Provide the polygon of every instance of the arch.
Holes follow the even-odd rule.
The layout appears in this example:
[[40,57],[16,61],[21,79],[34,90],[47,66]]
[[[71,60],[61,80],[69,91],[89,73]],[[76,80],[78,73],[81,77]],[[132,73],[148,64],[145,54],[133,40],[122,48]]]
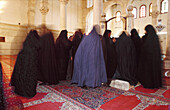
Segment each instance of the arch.
[[109,8],[113,5],[118,4],[123,8],[126,6],[128,1],[123,0],[123,3],[122,0],[111,0],[113,1],[108,1],[103,3],[103,11],[105,14],[108,9]]
[[132,12],[134,15],[135,20],[137,17],[137,8],[135,7],[133,7],[133,10]]
[[139,18],[147,17],[146,16],[146,5],[144,4],[140,6],[139,11]]
[[[126,31],[126,17],[120,16],[121,20],[124,22],[125,26],[124,27]],[[105,29],[107,29],[107,23],[112,20],[117,18],[115,17],[117,16],[111,18],[105,22],[105,27],[106,25]]]
[[149,16],[151,16],[152,12],[152,3],[150,3],[149,8]]
[[168,0],[162,0],[160,6],[160,10],[161,14],[169,12],[168,11]]

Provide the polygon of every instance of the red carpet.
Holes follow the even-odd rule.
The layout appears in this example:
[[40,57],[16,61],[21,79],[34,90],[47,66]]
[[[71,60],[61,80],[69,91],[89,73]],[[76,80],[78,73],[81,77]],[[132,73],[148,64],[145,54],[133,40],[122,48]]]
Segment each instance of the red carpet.
[[[57,85],[51,86],[37,86],[37,92],[36,96],[31,99],[26,98],[18,96],[13,93],[11,88],[9,85],[10,78],[12,73],[15,62],[17,56],[0,56],[0,60],[2,64],[4,77],[4,86],[6,91],[8,91],[6,96],[9,102],[11,102],[14,104],[9,104],[9,108],[11,107],[15,107],[19,109],[22,107],[22,102],[25,110],[58,110],[63,109],[80,110],[84,109],[89,110],[89,109],[108,110],[158,110],[170,110],[168,108],[170,104],[170,88],[168,87],[157,89],[152,90],[150,89],[146,89],[141,86],[136,87],[135,90],[131,89],[130,91],[124,91],[112,88],[107,87],[103,87],[94,89],[87,90],[83,90],[75,85],[69,85],[68,81],[64,81]],[[11,96],[16,98],[12,99]]]
[[9,86],[10,80],[15,62],[16,58],[16,56],[0,56],[0,62],[2,63],[3,71],[4,92],[6,100],[6,106],[7,110],[17,110],[21,109],[28,110],[54,110],[67,109],[78,110],[84,109],[87,110],[91,109],[70,98],[56,91],[53,91],[53,89],[48,87],[49,86],[37,86],[37,95],[30,99],[24,97],[18,96],[14,93],[11,87]]
[[9,69],[6,65],[5,67],[3,62],[2,61],[2,66],[3,80],[4,93],[5,101],[6,110],[19,110],[24,108],[23,104],[19,97],[18,98],[15,94],[12,90],[12,89],[9,85],[10,80],[9,78],[11,74],[9,76],[8,72],[9,74]]

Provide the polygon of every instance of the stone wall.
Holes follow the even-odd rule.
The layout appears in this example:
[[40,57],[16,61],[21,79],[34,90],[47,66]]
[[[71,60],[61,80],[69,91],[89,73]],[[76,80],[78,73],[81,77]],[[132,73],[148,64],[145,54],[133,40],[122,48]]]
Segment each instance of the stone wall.
[[0,55],[17,55],[18,53],[22,48],[23,41],[24,41],[27,35],[27,28],[28,27],[22,26],[7,24],[0,23],[0,37],[5,37],[5,42],[0,42]]
[[[17,55],[18,53],[22,48],[23,41],[24,41],[28,32],[28,0],[1,0],[5,3],[3,7],[0,11],[0,37],[5,37],[5,42],[0,42],[0,55]],[[67,17],[66,21],[68,33],[68,36],[74,35],[73,34],[77,28],[81,26],[81,23],[80,25],[82,19],[80,17],[81,12],[80,8],[81,4],[80,1],[82,0],[69,0],[67,6]],[[60,4],[59,0],[48,0],[48,3],[49,11],[46,16],[46,24],[48,29],[53,32],[55,39],[57,38],[60,32]],[[34,24],[36,29],[40,28],[39,27],[42,23],[42,16],[40,10],[40,8],[41,0],[35,0],[35,20]]]

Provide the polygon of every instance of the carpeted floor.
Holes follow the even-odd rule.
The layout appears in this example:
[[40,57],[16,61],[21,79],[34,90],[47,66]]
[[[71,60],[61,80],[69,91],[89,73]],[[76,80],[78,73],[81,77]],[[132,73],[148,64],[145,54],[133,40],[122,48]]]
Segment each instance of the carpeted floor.
[[24,110],[70,110],[68,109],[75,110],[83,110],[81,109],[87,110],[92,109],[84,105],[61,93],[54,90],[53,91],[51,87],[49,90],[49,86],[41,86],[37,85],[37,93],[34,97],[30,99],[16,95],[13,91],[11,86],[9,86],[10,80],[15,62],[16,58],[16,56],[0,56],[0,61],[2,65],[3,75],[4,88],[4,92],[6,104],[6,110],[18,110],[24,108]]
[[[106,87],[104,86],[93,89],[94,88],[84,89],[83,89],[74,84],[75,85],[70,85],[70,81],[61,81],[60,84],[51,86],[51,87],[60,92],[72,98],[81,103],[86,105],[91,108],[95,109],[99,108],[103,108],[106,110],[110,109],[111,110],[115,109],[116,110],[122,110],[126,108],[128,110],[135,109],[135,110],[148,108],[153,106],[157,108],[161,108],[163,110],[168,110],[168,109],[170,102],[170,89],[169,87],[165,88],[150,90],[152,89],[146,89],[141,86],[141,85],[132,89],[128,91],[125,91],[110,87]],[[111,106],[112,108],[112,109],[110,108]]]
[[[24,107],[25,110],[61,110],[59,109],[66,110],[66,109],[73,110],[80,110],[84,109],[88,110],[92,109],[105,110],[145,110],[170,110],[168,108],[170,104],[170,89],[168,86],[158,89],[150,90],[152,89],[146,89],[141,86],[141,85],[132,89],[128,91],[125,91],[109,87],[102,86],[102,87],[97,88],[93,89],[91,88],[87,89],[83,89],[77,86],[76,84],[70,85],[70,81],[61,81],[58,85],[46,86],[37,86],[37,92],[36,96],[31,99],[29,99],[15,95],[23,103]],[[4,72],[3,74],[6,76],[4,79],[6,86],[9,85],[10,78],[12,73],[16,58],[16,56],[0,56],[0,61],[2,65]],[[10,91],[12,92],[12,88]]]

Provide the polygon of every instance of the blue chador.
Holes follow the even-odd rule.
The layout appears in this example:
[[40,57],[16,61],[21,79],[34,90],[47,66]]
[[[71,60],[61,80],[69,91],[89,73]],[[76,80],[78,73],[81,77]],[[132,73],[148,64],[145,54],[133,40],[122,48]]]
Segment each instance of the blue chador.
[[101,86],[102,83],[106,83],[107,82],[107,78],[105,66],[104,58],[103,54],[102,45],[100,38],[100,36],[96,31],[94,27],[93,29],[89,34],[88,36],[84,35],[84,37],[78,48],[75,56],[74,65],[74,71],[72,79],[72,83],[78,83],[78,86],[82,87],[85,86],[94,88],[95,87]]

